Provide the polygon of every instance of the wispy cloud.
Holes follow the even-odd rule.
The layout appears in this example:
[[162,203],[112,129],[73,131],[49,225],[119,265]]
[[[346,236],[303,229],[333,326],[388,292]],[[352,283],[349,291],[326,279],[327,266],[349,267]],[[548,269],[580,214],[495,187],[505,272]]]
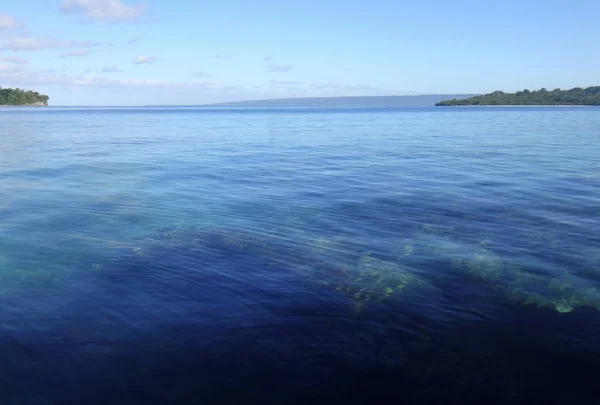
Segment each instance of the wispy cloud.
[[[82,86],[92,86],[122,88],[139,88],[192,89],[218,90],[229,91],[242,88],[244,86],[229,85],[207,82],[200,83],[178,82],[159,80],[121,79],[95,75],[91,74],[96,69],[87,69],[80,75],[70,75],[63,71],[58,71],[53,69],[47,70],[32,70],[19,66],[15,66],[7,67],[0,64],[0,79],[8,85],[16,85],[28,87],[39,85]],[[20,71],[15,71],[16,67]]]
[[48,49],[73,48],[85,48],[94,46],[98,44],[87,41],[68,41],[60,40],[48,37],[38,36],[22,36],[20,37],[13,37],[5,39],[0,47],[1,49],[17,51],[39,51]]
[[65,13],[83,13],[91,20],[113,22],[133,20],[138,18],[144,13],[146,6],[143,2],[132,5],[128,5],[120,0],[64,0],[60,5],[60,10]]
[[190,75],[195,77],[202,78],[210,78],[213,76],[208,74],[203,71],[198,71],[196,72],[190,74]]
[[272,56],[267,56],[263,58],[265,62],[266,61],[270,61],[274,59],[274,57]]
[[288,72],[292,70],[294,66],[289,64],[271,64],[267,65],[267,70],[271,72]]
[[78,57],[85,57],[91,55],[91,51],[85,50],[75,50],[71,51],[65,52],[60,55],[61,58]]
[[311,83],[308,87],[312,89],[318,90],[335,91],[377,91],[382,89],[371,86],[366,85],[348,84],[322,83]]
[[4,29],[15,28],[19,25],[18,24],[16,20],[10,16],[5,14],[0,13],[0,30]]
[[144,64],[149,64],[158,62],[159,60],[158,58],[150,56],[137,56],[133,63],[137,65]]
[[28,63],[29,62],[27,59],[16,57],[0,57],[0,62],[8,63],[13,64],[23,65]]
[[[50,69],[45,69],[34,71],[29,71],[31,72],[35,72],[35,74],[57,74],[62,73],[59,71],[58,70],[53,68],[48,68]],[[62,72],[63,73],[64,73],[64,68]],[[88,70],[90,69],[85,69]]]
[[140,37],[135,37],[137,38],[132,38],[127,41],[127,45],[133,45],[138,43],[143,39]]
[[23,67],[19,65],[10,64],[4,63],[0,63],[0,75],[9,75],[17,73],[23,71]]
[[221,59],[230,59],[231,57],[231,55],[222,54],[219,54],[215,55],[216,58]]
[[383,88],[367,85],[355,84],[323,83],[310,83],[302,88],[305,95],[308,96],[381,96],[398,94],[397,90]]
[[101,69],[102,73],[115,73],[122,72],[122,71],[118,66],[112,65],[114,66],[105,66]]
[[303,82],[299,81],[283,81],[274,79],[269,82],[269,84],[272,86],[278,87],[279,86],[295,86],[303,84]]

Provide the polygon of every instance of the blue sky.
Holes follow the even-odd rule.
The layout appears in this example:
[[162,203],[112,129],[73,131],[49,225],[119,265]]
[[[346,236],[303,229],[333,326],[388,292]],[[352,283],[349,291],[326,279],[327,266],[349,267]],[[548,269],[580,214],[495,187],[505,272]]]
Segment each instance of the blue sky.
[[443,0],[402,1],[306,0],[302,1],[240,0],[199,1],[191,0],[19,0],[0,3],[0,86],[33,89],[50,95],[52,105],[111,105],[194,104],[249,99],[286,97],[450,93],[482,93],[491,91],[600,85],[598,70],[600,63],[600,0],[499,1]]

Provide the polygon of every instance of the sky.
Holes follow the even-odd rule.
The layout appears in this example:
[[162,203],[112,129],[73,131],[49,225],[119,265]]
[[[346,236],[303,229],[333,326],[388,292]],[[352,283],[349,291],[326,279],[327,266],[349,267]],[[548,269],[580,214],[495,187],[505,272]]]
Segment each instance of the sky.
[[0,87],[31,89],[50,96],[50,105],[122,105],[197,104],[256,99],[300,97],[473,93],[487,93],[495,90],[512,91],[523,89],[587,87],[600,84],[600,23],[600,0],[494,1],[468,0],[360,0],[221,0],[217,1],[179,0],[7,0],[0,2]]

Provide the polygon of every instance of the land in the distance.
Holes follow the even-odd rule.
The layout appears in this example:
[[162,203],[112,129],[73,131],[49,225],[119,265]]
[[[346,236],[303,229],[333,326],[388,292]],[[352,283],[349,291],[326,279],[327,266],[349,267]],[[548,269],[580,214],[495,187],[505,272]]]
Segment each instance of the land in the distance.
[[27,91],[19,89],[0,88],[0,106],[4,105],[13,106],[47,106],[49,98],[47,95],[43,95],[33,91]]
[[466,106],[489,105],[575,105],[596,106],[600,105],[600,85],[599,86],[583,88],[578,87],[567,90],[556,89],[549,91],[544,88],[536,91],[530,91],[526,89],[515,93],[505,93],[501,91],[495,91],[492,93],[466,98],[459,99],[459,98],[450,99],[436,103],[435,106]]
[[430,107],[443,100],[452,99],[461,99],[470,97],[474,94],[456,94],[452,95],[444,94],[434,94],[432,95],[379,96],[336,97],[298,98],[292,98],[242,101],[200,105],[203,107],[281,107],[312,108],[316,107],[323,108],[375,108],[398,107]]
[[[197,105],[201,107],[285,107],[308,108],[365,108],[410,107],[451,106],[473,106],[517,105],[529,106],[562,105],[600,106],[600,86],[594,86],[585,88],[578,87],[567,90],[556,89],[549,91],[544,88],[536,91],[522,90],[515,93],[507,93],[499,91],[483,95],[463,94],[441,94],[419,95],[387,96],[322,97],[312,98],[291,98],[242,101]],[[0,88],[0,106],[47,106],[49,97],[34,91],[27,91],[20,89]]]

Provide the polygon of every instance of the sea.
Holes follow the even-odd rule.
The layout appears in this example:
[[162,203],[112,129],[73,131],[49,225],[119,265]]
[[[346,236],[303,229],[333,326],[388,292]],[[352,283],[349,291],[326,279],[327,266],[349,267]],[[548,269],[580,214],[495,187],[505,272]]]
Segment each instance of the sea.
[[600,399],[600,108],[441,107],[392,109],[330,108],[48,108],[0,108],[0,404],[345,404],[598,404]]

